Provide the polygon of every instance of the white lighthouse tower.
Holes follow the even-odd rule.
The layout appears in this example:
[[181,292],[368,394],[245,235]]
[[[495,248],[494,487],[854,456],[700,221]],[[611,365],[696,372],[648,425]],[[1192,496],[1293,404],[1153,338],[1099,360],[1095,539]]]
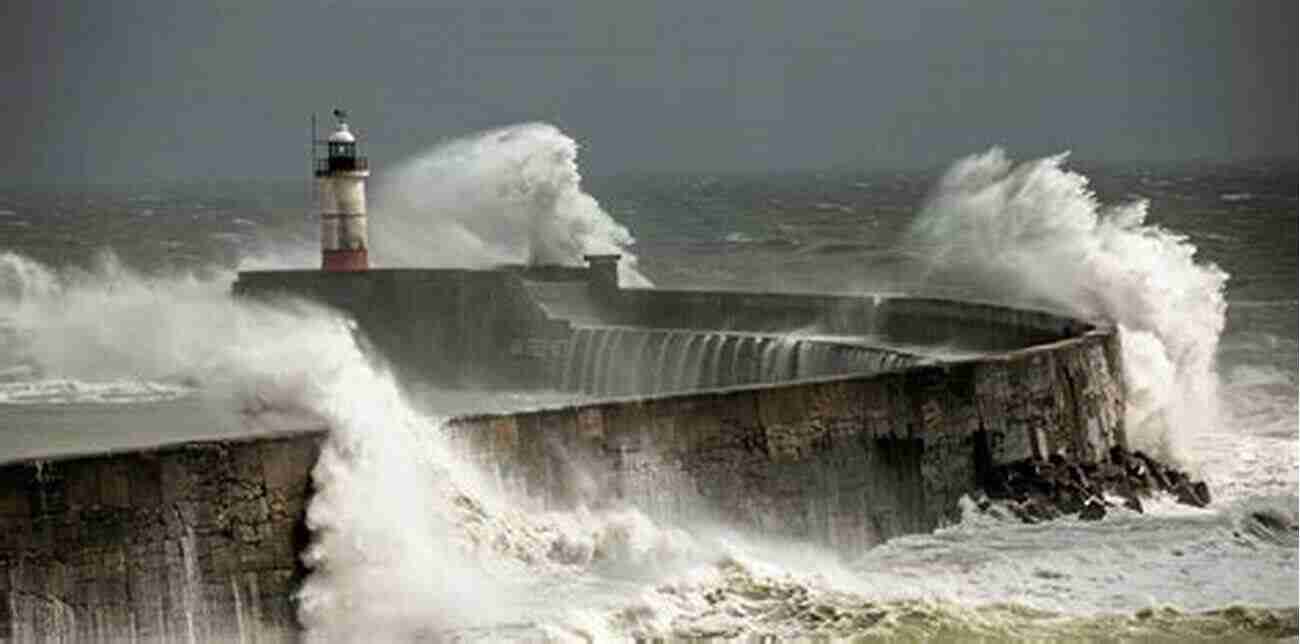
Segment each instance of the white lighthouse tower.
[[363,271],[368,269],[368,249],[365,181],[369,174],[367,158],[357,155],[356,138],[349,128],[344,111],[336,109],[333,113],[338,122],[335,131],[324,141],[319,143],[325,146],[326,156],[314,161],[321,229],[322,270],[330,272]]

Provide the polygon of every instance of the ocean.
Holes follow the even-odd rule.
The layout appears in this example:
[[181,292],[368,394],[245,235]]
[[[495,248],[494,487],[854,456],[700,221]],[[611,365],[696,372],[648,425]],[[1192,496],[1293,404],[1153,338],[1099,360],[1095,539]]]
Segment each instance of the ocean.
[[1114,320],[1121,326],[1131,405],[1126,418],[1131,440],[1207,479],[1215,500],[1204,510],[1154,498],[1141,514],[1118,508],[1096,523],[1067,518],[1030,525],[965,504],[961,522],[841,556],[716,526],[658,525],[634,506],[542,514],[495,494],[440,436],[440,418],[467,411],[529,408],[569,399],[557,392],[445,392],[397,380],[362,357],[345,319],[307,306],[265,307],[231,300],[228,289],[237,269],[317,266],[316,222],[308,182],[221,181],[0,190],[0,461],[301,427],[309,416],[332,426],[309,511],[317,539],[304,558],[317,568],[300,592],[300,617],[314,639],[615,640],[637,637],[689,638],[1042,639],[1264,640],[1297,637],[1298,586],[1297,177],[1297,160],[1100,164],[1055,157],[1019,161],[994,148],[931,170],[609,175],[579,165],[578,144],[550,126],[529,124],[438,143],[420,156],[375,168],[370,187],[372,255],[377,266],[487,266],[506,261],[576,262],[583,252],[622,251],[628,284],[666,287],[949,297],[1030,305]]

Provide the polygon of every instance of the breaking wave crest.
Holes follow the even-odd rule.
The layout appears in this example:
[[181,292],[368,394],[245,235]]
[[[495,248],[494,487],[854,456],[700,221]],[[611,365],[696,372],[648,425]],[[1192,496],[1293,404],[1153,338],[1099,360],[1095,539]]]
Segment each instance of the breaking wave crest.
[[1138,640],[1273,639],[1293,636],[1297,626],[1297,609],[1235,606],[1198,612],[1180,610],[1170,606],[1157,606],[1130,612],[1079,614],[1040,609],[1017,603],[995,602],[975,606],[935,599],[880,600],[869,593],[845,592],[816,577],[794,575],[742,560],[725,559],[706,575],[658,586],[653,596],[662,608],[655,610],[644,604],[621,611],[616,617],[624,632],[646,639],[673,638],[688,641],[727,639],[758,641],[793,639],[797,641],[1062,641],[1085,642],[1117,638]]
[[[383,632],[397,638],[527,620],[534,631],[584,618],[558,619],[570,604],[540,601],[536,578],[566,578],[591,569],[617,570],[621,576],[659,569],[664,561],[691,551],[690,541],[678,531],[660,529],[635,510],[611,508],[557,514],[529,513],[498,495],[464,455],[454,453],[440,420],[415,412],[392,375],[357,343],[352,321],[303,302],[270,303],[230,297],[228,273],[207,280],[188,275],[149,277],[126,268],[107,254],[90,270],[52,268],[13,252],[0,253],[0,299],[4,330],[0,359],[5,365],[5,392],[52,390],[110,393],[134,387],[153,392],[181,389],[230,408],[249,433],[327,428],[330,432],[312,474],[315,488],[306,516],[314,541],[303,557],[311,572],[300,591],[300,618],[313,637],[327,642]],[[67,402],[47,395],[44,403]]]
[[142,381],[84,382],[71,379],[48,378],[33,381],[24,379],[0,383],[0,404],[118,404],[163,402],[192,395],[195,390],[183,384],[175,383]]
[[[632,631],[672,634],[683,627],[671,598],[651,596],[643,611],[640,598],[660,581],[708,575],[733,549],[678,528],[659,525],[635,508],[606,505],[553,513],[533,506],[528,499],[511,497],[457,448],[440,419],[416,412],[392,375],[363,352],[350,321],[303,303],[269,304],[229,297],[227,275],[209,281],[190,276],[146,277],[130,271],[106,255],[94,270],[53,269],[15,253],[0,254],[0,281],[13,342],[5,344],[5,361],[19,353],[29,368],[11,370],[14,377],[105,388],[126,382],[183,383],[199,396],[231,404],[249,432],[326,428],[330,431],[312,473],[314,488],[306,516],[313,542],[301,555],[310,572],[298,594],[300,620],[313,640],[437,638],[446,635],[494,640],[514,634],[527,638],[620,638]],[[639,610],[649,619],[635,626],[624,619]]]
[[616,222],[582,186],[577,162],[578,144],[553,126],[538,122],[496,129],[443,143],[385,173],[375,192],[374,217],[384,223],[371,228],[378,262],[390,266],[434,266],[480,268],[502,263],[521,263],[581,265],[584,254],[618,253],[623,255],[621,275],[625,285],[647,285],[649,281],[635,270],[636,258],[628,251],[634,241],[627,228]]
[[318,358],[333,346],[353,344],[350,322],[305,302],[288,302],[274,306],[230,297],[231,273],[205,278],[192,274],[145,276],[126,267],[111,254],[101,254],[91,269],[53,268],[11,251],[0,254],[0,303],[4,311],[0,361],[11,375],[2,390],[17,402],[105,402],[156,401],[202,390],[209,394],[256,400],[260,383],[284,385],[304,375],[286,368],[285,356]]
[[1120,326],[1129,392],[1127,430],[1131,443],[1169,457],[1186,459],[1180,439],[1216,427],[1219,416],[1215,355],[1226,316],[1225,286],[1228,275],[1212,263],[1196,260],[1197,249],[1184,236],[1146,222],[1148,204],[1143,199],[1109,206],[1099,203],[1085,176],[1064,168],[1065,154],[1015,164],[996,148],[958,161],[946,172],[912,227],[912,240],[927,249],[935,275],[976,279],[983,290],[998,298],[1046,303],[1084,317],[1109,319]]
[[[1208,509],[1163,523],[1118,513],[1098,524],[988,525],[977,517],[934,534],[899,539],[867,554],[854,569],[810,547],[754,545],[757,535],[731,535],[710,526],[661,526],[634,507],[600,506],[553,513],[511,496],[459,448],[442,419],[418,413],[394,377],[358,347],[350,321],[307,304],[242,302],[227,295],[230,276],[145,278],[106,258],[91,272],[54,270],[11,252],[0,254],[0,303],[8,305],[11,336],[0,356],[25,366],[4,368],[18,380],[167,383],[231,395],[250,430],[328,427],[306,516],[313,541],[302,557],[310,572],[298,595],[300,619],[312,640],[567,639],[606,640],[642,637],[820,637],[1077,639],[1178,636],[1273,637],[1295,634],[1296,609],[1232,607],[1193,613],[1158,606],[1134,612],[1130,596],[1120,609],[1102,604],[1116,585],[1165,584],[1186,556],[1205,566],[1259,558],[1259,544],[1284,541],[1288,548],[1248,572],[1292,565],[1295,516],[1274,503],[1220,517]],[[1015,166],[997,151],[960,161],[943,180],[915,227],[915,237],[937,249],[936,268],[978,275],[997,293],[1013,285],[1024,296],[1118,322],[1123,327],[1126,365],[1134,390],[1129,429],[1136,441],[1167,445],[1178,428],[1210,421],[1214,391],[1213,354],[1223,323],[1223,272],[1194,261],[1194,249],[1180,236],[1144,223],[1145,204],[1102,207],[1087,189],[1087,179],[1061,168],[1062,156]],[[448,144],[407,165],[384,198],[384,216],[394,216],[391,263],[479,265],[500,261],[576,262],[584,252],[625,249],[631,238],[577,186],[574,142],[547,125],[505,129]],[[1044,608],[1018,593],[1028,586],[1061,595],[1063,583],[1081,586],[1075,611]],[[1175,533],[1104,547],[1141,529]],[[1147,576],[1132,560],[1140,549],[1155,560]],[[1209,599],[1216,606],[1238,587],[1224,574],[1226,591]],[[996,578],[1014,587],[982,595]],[[978,595],[970,596],[926,584],[956,585]],[[1187,548],[1174,557],[1152,552],[1168,547]],[[1090,577],[1099,568],[1124,582]],[[454,214],[430,223],[431,209]]]

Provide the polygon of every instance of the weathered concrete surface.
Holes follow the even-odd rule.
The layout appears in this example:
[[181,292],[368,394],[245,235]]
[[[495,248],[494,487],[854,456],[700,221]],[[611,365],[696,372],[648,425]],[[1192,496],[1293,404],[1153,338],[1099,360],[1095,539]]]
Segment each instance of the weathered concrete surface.
[[[578,504],[632,503],[661,519],[681,524],[714,520],[776,537],[800,538],[852,553],[895,535],[931,529],[957,516],[957,499],[978,487],[982,474],[997,465],[1058,452],[1093,461],[1114,445],[1124,445],[1124,390],[1118,335],[1105,328],[1043,345],[975,359],[880,374],[622,401],[519,414],[477,416],[453,420],[448,432],[506,487],[556,510]],[[20,641],[152,639],[216,641],[289,639],[296,631],[292,594],[302,576],[297,557],[308,540],[302,524],[321,432],[232,442],[209,442],[105,455],[0,465],[0,637]]]
[[873,374],[933,360],[924,356],[883,348],[827,340],[731,331],[722,332],[638,327],[577,327],[562,356],[553,361],[551,380],[556,388],[567,391],[582,391],[594,396],[613,397],[642,396],[765,383],[769,384],[844,374]]
[[759,332],[779,332],[797,329],[812,333],[877,337],[887,344],[922,345],[948,345],[976,351],[1009,351],[1080,335],[1088,325],[1077,320],[1041,311],[1016,309],[980,303],[905,297],[871,297],[838,295],[626,289],[606,297],[604,313],[608,323],[655,327],[733,330]]
[[[358,272],[285,271],[243,271],[232,289],[236,295],[267,298],[294,297],[317,301],[354,318],[368,339],[405,378],[417,378],[452,387],[472,388],[495,387],[536,388],[547,378],[553,357],[561,354],[570,334],[569,322],[549,317],[525,292],[522,280],[511,270],[480,271],[453,269],[387,269]],[[548,268],[534,271],[536,278],[565,279],[575,272],[585,277],[585,269]],[[543,347],[540,355],[508,348],[531,345]]]
[[929,299],[768,293],[618,289],[605,263],[588,268],[556,266],[508,266],[493,270],[427,269],[391,269],[341,273],[313,271],[257,271],[240,273],[233,290],[238,295],[275,298],[285,296],[313,299],[353,317],[374,346],[407,378],[426,380],[445,386],[467,388],[562,389],[564,365],[579,340],[580,327],[616,326],[660,330],[772,334],[793,332],[869,338],[876,347],[916,352],[918,346],[965,352],[1006,352],[1078,336],[1090,328],[1087,323],[1045,312],[1020,310],[986,304]]
[[452,421],[452,434],[506,487],[555,509],[616,500],[633,503],[657,518],[680,524],[709,520],[821,543],[845,552],[858,551],[895,535],[932,529],[957,517],[957,499],[979,487],[981,474],[998,464],[1059,453],[1085,460],[1096,460],[1114,445],[1124,445],[1123,411],[1125,396],[1117,335],[1096,330],[1081,337],[985,359],[912,368],[901,372],[657,398],[619,401],[524,414],[475,416]]
[[309,538],[302,524],[309,491],[309,474],[324,436],[322,432],[244,441],[198,443],[105,455],[0,465],[0,641],[29,642],[133,641],[266,642],[295,640],[298,630],[291,596],[303,577],[297,557]]

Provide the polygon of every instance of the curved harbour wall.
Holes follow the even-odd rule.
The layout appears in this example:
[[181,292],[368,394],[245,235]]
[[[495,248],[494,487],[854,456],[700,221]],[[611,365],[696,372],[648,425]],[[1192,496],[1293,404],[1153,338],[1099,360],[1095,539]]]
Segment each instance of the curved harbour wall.
[[310,475],[324,432],[271,436],[239,441],[205,442],[110,454],[13,463],[0,468],[0,641],[29,642],[68,641],[282,641],[294,639],[297,628],[291,597],[302,576],[296,558],[309,539],[302,521],[310,488]]
[[[653,336],[698,333],[727,338],[730,348],[746,337],[798,335],[810,343],[820,343],[819,337],[856,338],[872,351],[913,354],[917,346],[967,354],[1007,352],[1078,336],[1091,328],[1087,323],[1050,313],[976,303],[921,298],[643,289],[620,289],[600,281],[605,274],[598,265],[590,268],[552,266],[512,267],[483,271],[452,269],[391,269],[344,273],[309,271],[257,271],[241,273],[233,288],[236,295],[271,299],[297,297],[315,300],[350,315],[381,354],[390,357],[404,379],[425,380],[442,386],[466,388],[553,389],[561,386],[571,352],[591,329],[622,329]],[[730,381],[693,383],[704,386],[747,384],[755,379],[735,379]]]
[[[957,498],[977,487],[982,473],[995,464],[1063,451],[1087,459],[1124,440],[1124,386],[1116,331],[1063,322],[1060,331],[1085,329],[1071,337],[969,360],[911,367],[902,371],[606,402],[525,413],[475,416],[451,420],[447,431],[506,488],[555,509],[583,504],[632,503],[658,518],[685,524],[705,520],[812,541],[851,553],[898,534],[928,530],[957,517]],[[180,445],[111,454],[20,462],[0,466],[0,638],[16,641],[118,640],[255,641],[292,640],[297,632],[292,595],[302,576],[298,556],[308,539],[302,519],[324,430],[296,434]],[[1003,324],[1029,313],[1007,311]]]
[[448,425],[452,436],[511,492],[535,499],[551,510],[613,501],[631,503],[659,519],[681,525],[715,521],[772,535],[818,542],[844,552],[857,551],[899,534],[929,530],[957,517],[957,498],[978,488],[983,472],[996,465],[1059,453],[1085,461],[1101,459],[1111,446],[1125,444],[1123,417],[1125,399],[1118,335],[1105,328],[1051,344],[977,359],[923,366],[866,377],[852,376],[652,398],[629,399],[527,413],[473,416],[455,419]]

